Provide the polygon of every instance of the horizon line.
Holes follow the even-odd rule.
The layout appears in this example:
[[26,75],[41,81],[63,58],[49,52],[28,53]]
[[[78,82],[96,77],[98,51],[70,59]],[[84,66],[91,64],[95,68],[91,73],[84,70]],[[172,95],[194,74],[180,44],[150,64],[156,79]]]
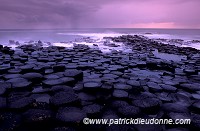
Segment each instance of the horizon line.
[[108,27],[108,28],[107,27],[99,28],[88,27],[90,28],[84,27],[80,27],[82,28],[10,28],[0,29],[1,30],[62,30],[73,29],[164,29],[169,30],[167,29],[172,30],[200,30],[200,28],[130,28],[124,27],[126,28],[121,27],[115,28]]

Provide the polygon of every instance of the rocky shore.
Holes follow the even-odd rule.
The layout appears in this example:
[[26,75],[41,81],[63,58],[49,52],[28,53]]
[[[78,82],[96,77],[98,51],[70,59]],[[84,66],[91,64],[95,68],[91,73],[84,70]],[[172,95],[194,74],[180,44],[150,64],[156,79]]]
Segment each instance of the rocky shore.
[[[13,50],[8,47],[0,45],[0,131],[33,131],[37,130],[46,131],[91,130],[142,131],[155,131],[200,130],[200,51],[192,48],[180,47],[164,44],[137,35],[133,36],[127,35],[125,36],[105,38],[111,40],[115,43],[122,42],[133,51],[130,52],[116,51],[109,53],[104,53],[97,48],[91,48],[85,45],[75,45],[72,49],[54,46],[44,47],[33,45],[25,45],[19,46],[17,50]],[[191,119],[191,124],[187,125],[88,125],[84,125],[82,121],[85,117],[92,118],[104,118],[108,119],[125,118],[142,118],[149,119],[154,118],[187,119]],[[173,60],[174,56],[181,59]],[[167,56],[167,59],[160,56]],[[154,54],[157,50],[157,55]]]

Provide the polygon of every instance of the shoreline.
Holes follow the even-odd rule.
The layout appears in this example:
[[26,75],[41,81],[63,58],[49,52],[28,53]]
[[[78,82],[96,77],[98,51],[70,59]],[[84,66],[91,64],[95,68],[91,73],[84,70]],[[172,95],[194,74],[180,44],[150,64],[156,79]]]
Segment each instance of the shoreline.
[[[163,44],[153,40],[144,38],[137,35],[133,36],[128,35],[117,37],[109,37],[114,43],[106,43],[105,46],[115,47],[119,41],[132,51],[127,52],[112,50],[114,51],[103,53],[98,47],[98,45],[92,45],[97,48],[91,48],[86,45],[76,44],[71,48],[59,47],[53,46],[45,47],[33,45],[23,45],[17,48],[22,50],[12,50],[6,47],[0,46],[1,61],[0,64],[0,97],[0,110],[1,114],[0,121],[4,121],[4,124],[0,125],[0,129],[7,130],[11,129],[20,130],[65,130],[70,129],[75,130],[79,130],[83,129],[88,130],[113,130],[117,129],[136,130],[148,129],[157,130],[182,129],[189,130],[200,130],[200,102],[200,50],[188,47],[178,47],[174,45]],[[172,119],[179,118],[181,119],[186,118],[193,120],[190,125],[154,125],[150,126],[144,125],[144,127],[137,125],[114,125],[110,126],[100,125],[85,125],[81,122],[84,117],[95,118],[158,118]]]

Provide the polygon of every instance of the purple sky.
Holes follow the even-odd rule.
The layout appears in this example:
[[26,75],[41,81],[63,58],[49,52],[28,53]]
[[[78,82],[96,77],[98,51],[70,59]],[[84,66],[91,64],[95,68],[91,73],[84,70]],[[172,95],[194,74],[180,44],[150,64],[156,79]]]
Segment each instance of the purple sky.
[[16,29],[24,28],[28,29],[39,28],[45,29],[62,28],[89,28],[87,27],[96,28],[159,28],[200,28],[200,0],[0,0],[0,29],[9,29],[18,28]]

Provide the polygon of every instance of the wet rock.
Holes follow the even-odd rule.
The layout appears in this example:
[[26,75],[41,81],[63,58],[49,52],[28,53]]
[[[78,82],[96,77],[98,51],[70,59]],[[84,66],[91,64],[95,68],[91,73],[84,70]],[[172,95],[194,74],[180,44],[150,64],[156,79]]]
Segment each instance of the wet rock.
[[77,95],[73,93],[63,92],[59,92],[57,93],[53,96],[50,98],[50,104],[54,105],[55,106],[62,106],[67,105],[67,106],[71,105],[69,106],[74,105],[79,105],[79,100]]
[[85,112],[78,108],[74,107],[68,107],[60,109],[59,109],[57,114],[56,117],[57,120],[65,123],[73,123],[77,124],[81,123],[83,119],[87,117]]
[[134,106],[123,106],[125,107],[120,107],[118,110],[119,114],[123,116],[123,117],[130,118],[135,118],[139,116],[140,114],[141,113],[139,108]]

